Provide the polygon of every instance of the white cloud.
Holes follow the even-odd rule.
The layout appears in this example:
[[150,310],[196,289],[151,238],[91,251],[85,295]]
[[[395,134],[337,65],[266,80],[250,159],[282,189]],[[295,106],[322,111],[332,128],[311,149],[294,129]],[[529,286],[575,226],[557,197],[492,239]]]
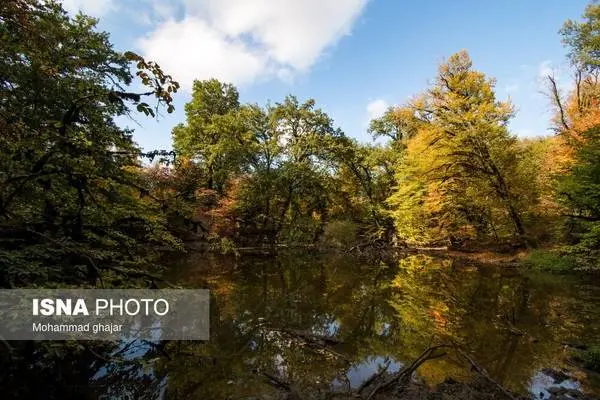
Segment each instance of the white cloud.
[[254,0],[211,0],[199,1],[187,0],[187,3],[193,5],[190,9],[205,15],[208,21],[228,35],[235,37],[244,34],[250,35],[254,41],[263,45],[268,55],[279,62],[301,69],[311,67],[325,47],[335,43],[343,36],[350,33],[350,29],[366,3],[365,0]]
[[75,14],[81,11],[87,15],[91,15],[95,17],[100,17],[115,9],[116,7],[114,0],[63,0],[62,3],[64,9],[73,14]]
[[378,100],[371,101],[367,106],[367,112],[368,114],[370,119],[375,119],[380,117],[384,115],[384,114],[387,110],[389,106],[389,105],[385,100],[381,99],[376,99]]
[[170,20],[162,24],[147,37],[140,40],[139,44],[148,59],[157,61],[165,71],[172,75],[183,85],[189,87],[195,78],[216,78],[227,82],[244,83],[251,81],[262,71],[266,68],[264,58],[254,53],[239,40],[229,39],[209,26],[202,20],[195,18],[189,18],[178,22]]
[[159,22],[154,31],[138,42],[146,57],[157,61],[182,84],[190,87],[192,78],[203,79],[215,76],[236,83],[247,83],[262,77],[276,77],[288,80],[296,73],[308,71],[325,51],[336,44],[344,36],[350,34],[352,27],[369,0],[183,0],[184,18],[177,20],[171,18]]

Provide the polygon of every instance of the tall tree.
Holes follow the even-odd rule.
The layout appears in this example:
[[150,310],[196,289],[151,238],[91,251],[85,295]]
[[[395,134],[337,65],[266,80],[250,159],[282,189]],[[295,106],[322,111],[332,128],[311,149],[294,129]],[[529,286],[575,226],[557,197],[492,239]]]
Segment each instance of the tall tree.
[[600,268],[599,258],[600,238],[600,126],[597,126],[583,133],[584,140],[578,147],[575,154],[575,161],[569,173],[559,178],[558,191],[561,201],[566,207],[568,211],[567,217],[575,222],[571,224],[571,235],[575,235],[576,244],[570,248],[570,252],[577,257],[580,265],[591,266],[595,268]]
[[[506,125],[513,113],[510,103],[497,101],[493,89],[494,81],[487,78],[483,73],[473,70],[470,56],[464,51],[453,55],[441,65],[435,82],[431,89],[411,103],[412,112],[423,122],[417,134],[408,140],[406,153],[400,163],[398,171],[398,190],[389,201],[397,207],[397,227],[410,235],[422,235],[430,228],[435,227],[433,236],[449,237],[453,241],[465,235],[464,229],[475,230],[478,235],[498,235],[498,227],[507,226],[520,239],[526,232],[520,208],[522,199],[513,184],[518,175],[517,166],[520,157],[516,139],[508,131]],[[430,217],[429,222],[422,221],[428,213]],[[424,236],[433,239],[429,234]]]
[[239,123],[237,116],[240,107],[238,90],[232,85],[213,79],[202,81],[195,81],[193,87],[192,100],[185,105],[186,123],[177,125],[172,131],[174,148],[177,153],[198,163],[205,171],[207,177],[206,188],[215,190],[221,194],[225,191],[225,185],[231,174],[239,172],[244,160],[244,153],[248,144],[248,138],[244,136],[243,128]]
[[343,133],[333,127],[333,121],[322,110],[315,108],[315,101],[311,99],[301,103],[294,96],[288,96],[283,102],[274,104],[261,111],[255,106],[245,107],[245,121],[250,124],[249,128],[254,134],[254,153],[251,172],[244,191],[246,211],[254,210],[250,214],[246,214],[246,220],[260,221],[261,230],[272,240],[279,239],[307,241],[313,241],[319,236],[327,219],[328,203],[327,182],[330,178],[334,161],[334,148],[336,143],[344,137]]
[[[113,118],[130,114],[131,105],[147,115],[154,115],[157,109],[144,101],[149,95],[172,111],[171,93],[177,91],[178,85],[156,65],[132,53],[123,54],[113,50],[107,34],[96,30],[96,20],[82,15],[71,18],[55,1],[11,0],[0,4],[0,145],[3,150],[0,156],[0,280],[2,285],[22,285],[40,281],[95,282],[104,275],[117,271],[138,274],[151,251],[141,252],[140,243],[148,241],[176,243],[166,230],[155,204],[142,196],[145,192],[139,173],[139,150],[132,140],[131,131],[118,127]],[[127,87],[133,80],[130,62],[137,65],[137,75],[148,90],[140,93],[128,91]]]
[[[567,237],[574,243],[566,249],[577,258],[578,265],[599,268],[598,257],[598,247],[600,243],[600,171],[598,167],[600,160],[600,86],[598,80],[600,72],[600,5],[593,3],[586,8],[581,22],[570,20],[566,21],[561,31],[563,42],[569,51],[569,57],[575,70],[574,88],[558,110],[560,115],[566,115],[567,124],[558,130],[564,143],[562,147],[568,149],[570,157],[565,164],[564,173],[556,176],[556,190],[558,202],[564,207],[567,220]],[[556,95],[556,104],[561,105],[560,97]]]
[[600,5],[592,3],[587,6],[583,14],[583,21],[566,20],[561,30],[564,45],[569,49],[569,57],[572,63],[582,67],[589,71],[600,68]]

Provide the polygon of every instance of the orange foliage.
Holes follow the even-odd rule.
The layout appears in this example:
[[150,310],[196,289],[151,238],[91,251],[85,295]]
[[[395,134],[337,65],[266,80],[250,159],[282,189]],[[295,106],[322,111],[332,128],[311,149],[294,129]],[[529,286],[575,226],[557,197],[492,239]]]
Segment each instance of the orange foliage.
[[242,188],[244,179],[239,177],[229,181],[227,190],[225,196],[219,197],[215,191],[205,189],[197,192],[197,197],[204,199],[202,206],[197,209],[195,217],[201,221],[204,225],[209,227],[209,234],[221,237],[228,237],[232,238],[236,236],[238,225],[237,213],[239,202],[240,193]]
[[[585,140],[584,132],[600,124],[600,85],[597,78],[593,75],[585,76],[579,75],[580,79],[574,83],[574,89],[570,92],[564,105],[564,115],[568,128],[562,124],[556,122],[561,120],[560,115],[561,106],[560,98],[556,102],[558,110],[554,120],[559,128],[557,136],[549,139],[549,147],[546,156],[542,159],[540,175],[540,179],[545,180],[544,187],[549,177],[560,175],[568,173],[574,162],[575,149]],[[542,207],[551,203],[550,199],[542,199]]]
[[554,177],[567,173],[573,164],[574,160],[574,149],[572,145],[572,141],[565,135],[551,137],[547,139],[547,144],[548,148],[540,158],[539,170],[537,176],[538,182],[541,190],[540,197],[539,209],[543,214],[558,215],[561,213],[561,208],[556,201],[556,197],[553,191],[554,183]]
[[[576,90],[574,90],[569,97],[566,108],[566,112],[570,121],[570,128],[567,132],[574,140],[581,140],[581,134],[595,126],[600,125],[600,100],[594,96],[586,93],[578,95]],[[592,84],[588,82],[585,92],[595,92],[597,84],[592,85]]]

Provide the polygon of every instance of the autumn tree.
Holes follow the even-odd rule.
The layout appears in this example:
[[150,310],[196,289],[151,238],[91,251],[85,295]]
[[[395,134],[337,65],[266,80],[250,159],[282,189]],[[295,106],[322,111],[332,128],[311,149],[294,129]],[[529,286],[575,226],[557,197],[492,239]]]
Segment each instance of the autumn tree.
[[333,127],[333,122],[327,114],[315,107],[315,101],[311,99],[302,103],[292,96],[288,96],[283,101],[262,109],[255,107],[245,108],[246,116],[245,120],[255,134],[253,147],[255,151],[251,160],[251,173],[245,184],[244,199],[246,221],[255,221],[252,225],[270,240],[296,240],[302,242],[312,242],[318,238],[327,220],[328,208],[329,181],[334,158],[332,149],[337,141],[344,137],[341,132]]
[[[192,99],[186,106],[186,123],[178,125],[173,131],[174,146],[177,153],[186,158],[203,170],[206,177],[205,189],[214,190],[217,194],[213,208],[205,210],[213,221],[225,218],[235,231],[236,240],[265,242],[290,241],[311,242],[317,240],[327,220],[329,188],[327,184],[331,177],[336,143],[345,136],[333,126],[333,120],[317,107],[312,99],[302,102],[290,95],[281,102],[262,107],[254,104],[240,104],[235,86],[214,80],[195,81]],[[223,228],[214,234],[224,233]]]
[[558,94],[554,97],[558,116],[564,116],[564,122],[557,131],[563,142],[563,147],[569,151],[569,159],[564,165],[564,173],[555,175],[557,200],[564,208],[564,214],[567,219],[566,228],[567,239],[575,242],[565,250],[576,257],[579,266],[599,267],[597,249],[600,241],[599,208],[598,186],[600,181],[599,163],[600,145],[599,127],[600,123],[600,87],[597,82],[600,71],[600,5],[592,3],[585,10],[582,21],[567,20],[561,31],[563,42],[569,51],[569,57],[575,73],[574,88],[564,100]]
[[400,235],[409,241],[422,242],[439,241],[446,238],[455,243],[466,238],[481,237],[514,237],[522,241],[526,231],[521,209],[526,198],[518,188],[518,165],[520,157],[516,139],[509,133],[506,124],[514,113],[510,103],[498,101],[493,90],[494,82],[482,73],[472,69],[472,63],[467,53],[463,51],[452,56],[440,66],[438,75],[432,88],[409,104],[411,111],[421,122],[417,132],[406,141],[406,150],[398,165],[398,189],[390,199]]
[[559,134],[565,133],[571,136],[576,136],[582,132],[594,126],[600,122],[600,114],[598,107],[600,96],[600,90],[598,79],[600,72],[599,52],[600,44],[598,33],[600,26],[600,4],[589,4],[584,12],[582,21],[567,20],[560,31],[563,43],[568,50],[568,56],[572,69],[572,89],[567,92],[560,87],[557,77],[552,74],[546,77],[547,93],[556,112],[552,122],[554,131]]

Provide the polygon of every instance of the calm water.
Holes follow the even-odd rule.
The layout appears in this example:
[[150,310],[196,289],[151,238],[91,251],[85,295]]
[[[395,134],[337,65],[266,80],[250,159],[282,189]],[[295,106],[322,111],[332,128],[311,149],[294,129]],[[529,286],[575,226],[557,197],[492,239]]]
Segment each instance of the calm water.
[[[455,341],[470,349],[473,358],[488,370],[491,376],[513,390],[539,397],[554,381],[543,372],[544,368],[567,368],[578,379],[561,382],[564,387],[579,387],[591,394],[600,395],[600,379],[580,370],[567,361],[572,351],[564,342],[600,343],[600,284],[590,278],[522,273],[512,269],[478,266],[448,259],[437,259],[422,255],[412,256],[390,263],[365,263],[351,257],[291,254],[274,258],[243,257],[238,259],[193,254],[175,263],[170,279],[186,286],[212,289],[211,341],[207,343],[170,343],[166,349],[171,358],[159,357],[154,361],[151,382],[161,382],[160,393],[167,398],[227,398],[268,397],[278,393],[266,381],[264,373],[282,378],[298,387],[324,392],[346,387],[357,387],[383,364],[390,363],[390,372],[415,358],[432,343]],[[470,369],[450,353],[446,358],[425,363],[418,371],[418,378],[433,386],[450,376],[456,379],[470,379]],[[311,335],[327,336],[339,343],[324,347],[303,340]]]

